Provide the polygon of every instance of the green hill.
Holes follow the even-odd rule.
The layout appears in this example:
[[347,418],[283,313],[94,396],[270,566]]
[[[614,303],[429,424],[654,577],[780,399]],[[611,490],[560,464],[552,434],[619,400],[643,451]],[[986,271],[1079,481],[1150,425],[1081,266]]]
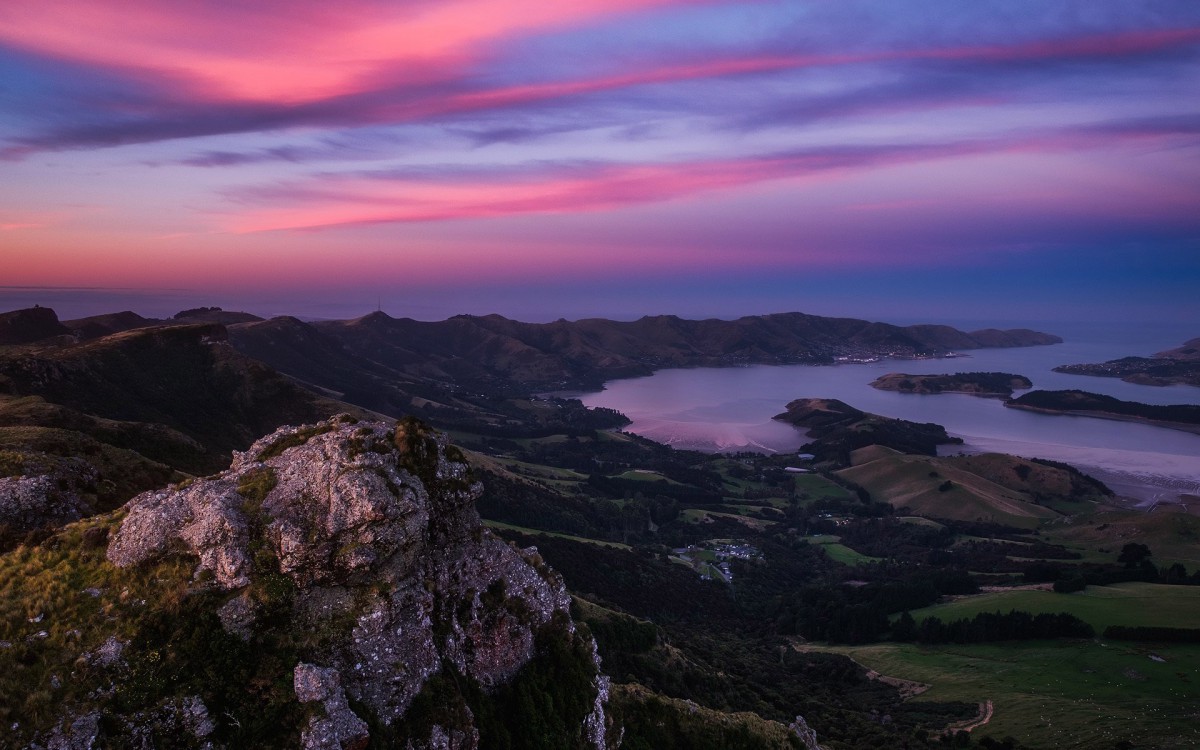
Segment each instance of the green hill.
[[854,453],[855,465],[837,472],[840,476],[865,488],[875,500],[889,503],[896,508],[908,508],[913,514],[933,518],[1000,523],[1021,528],[1035,528],[1045,520],[1058,517],[1058,512],[1037,502],[1038,498],[1028,491],[1014,487],[1015,482],[1000,483],[976,472],[995,473],[996,464],[1005,459],[1014,466],[1027,466],[1029,461],[1008,456],[970,462],[949,458],[885,453],[873,446],[868,453]]

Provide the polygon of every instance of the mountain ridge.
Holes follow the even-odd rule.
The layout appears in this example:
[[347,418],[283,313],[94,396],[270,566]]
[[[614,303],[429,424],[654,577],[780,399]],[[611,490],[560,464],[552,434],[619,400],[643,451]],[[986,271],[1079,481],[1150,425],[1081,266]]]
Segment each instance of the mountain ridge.
[[[908,358],[944,356],[960,349],[1044,345],[1062,342],[1060,337],[1025,329],[965,332],[939,325],[900,326],[851,318],[831,318],[795,313],[747,316],[733,320],[690,320],[671,315],[649,316],[627,322],[596,318],[546,323],[525,323],[494,314],[485,316],[460,315],[435,323],[374,313],[349,321],[320,321],[309,325],[342,344],[346,350],[413,377],[450,378],[469,387],[473,384],[501,387],[514,392],[575,388],[599,388],[607,380],[646,375],[662,368],[759,364],[831,364],[841,358],[901,357]],[[261,323],[252,323],[234,327],[245,333]],[[271,356],[256,349],[255,355]],[[239,333],[232,334],[237,346]]]

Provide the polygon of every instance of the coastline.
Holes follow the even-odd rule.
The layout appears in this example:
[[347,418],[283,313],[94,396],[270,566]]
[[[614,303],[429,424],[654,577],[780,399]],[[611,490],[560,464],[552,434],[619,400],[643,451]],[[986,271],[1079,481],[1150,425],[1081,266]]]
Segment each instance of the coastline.
[[1004,407],[1013,409],[1056,416],[1072,416],[1103,419],[1121,422],[1128,422],[1182,431],[1194,434],[1200,434],[1200,424],[1194,424],[1150,419],[1145,417],[1090,410],[1068,410],[1037,407],[1009,402],[1005,402]]

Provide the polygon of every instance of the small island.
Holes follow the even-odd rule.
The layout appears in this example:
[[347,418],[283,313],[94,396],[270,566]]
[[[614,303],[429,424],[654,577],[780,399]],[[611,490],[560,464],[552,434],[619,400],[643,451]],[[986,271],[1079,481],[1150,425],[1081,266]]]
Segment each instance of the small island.
[[944,427],[933,423],[918,423],[864,412],[836,399],[805,398],[795,400],[786,405],[787,411],[772,418],[806,430],[815,441],[803,447],[819,460],[831,460],[844,464],[849,463],[849,452],[871,445],[880,445],[904,453],[937,456],[937,446],[944,444],[961,444],[963,440],[948,435]]
[[1122,400],[1107,396],[1078,390],[1035,391],[1005,402],[1005,406],[1043,413],[1085,416],[1117,420],[1138,422],[1200,434],[1200,405],[1151,405]]
[[950,374],[920,374],[890,373],[882,376],[871,383],[872,387],[882,390],[919,394],[962,393],[983,397],[1011,399],[1015,390],[1025,390],[1032,387],[1032,382],[1024,376],[1000,372],[970,372]]
[[1074,364],[1055,367],[1054,372],[1101,377],[1116,377],[1133,384],[1160,386],[1179,384],[1200,387],[1200,338],[1193,338],[1179,347],[1157,353],[1150,357],[1131,356],[1096,364]]

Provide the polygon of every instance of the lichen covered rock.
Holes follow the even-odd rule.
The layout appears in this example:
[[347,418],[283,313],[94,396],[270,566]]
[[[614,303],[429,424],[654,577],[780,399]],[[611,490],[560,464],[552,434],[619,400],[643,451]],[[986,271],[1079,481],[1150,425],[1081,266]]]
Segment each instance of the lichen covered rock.
[[[543,564],[534,549],[519,550],[494,537],[480,522],[473,503],[481,491],[458,450],[416,420],[365,423],[342,417],[309,426],[280,429],[237,455],[226,472],[134,498],[108,546],[106,559],[120,569],[136,569],[179,557],[191,561],[192,579],[179,607],[195,611],[227,639],[223,651],[258,660],[253,667],[234,665],[267,685],[291,677],[290,697],[271,692],[275,712],[292,726],[280,729],[279,742],[310,748],[358,748],[370,743],[369,725],[388,746],[467,749],[484,746],[496,723],[515,719],[504,706],[521,705],[521,693],[555,684],[573,693],[553,696],[558,716],[537,717],[562,736],[562,747],[606,747],[606,680],[600,675],[593,642],[577,631],[569,615],[570,601],[560,578]],[[190,733],[200,746],[244,736],[212,710],[204,713],[207,731]],[[120,654],[113,670],[137,673],[147,656]],[[154,658],[180,658],[168,642]],[[180,697],[163,696],[163,706],[184,706]],[[228,689],[212,700],[230,701]]]
[[304,750],[360,750],[369,744],[368,725],[350,709],[345,693],[340,684],[340,676],[337,670],[320,667],[305,663],[299,663],[294,670],[294,686],[298,700],[303,703],[320,703],[324,715],[311,717],[301,736],[301,745]]

